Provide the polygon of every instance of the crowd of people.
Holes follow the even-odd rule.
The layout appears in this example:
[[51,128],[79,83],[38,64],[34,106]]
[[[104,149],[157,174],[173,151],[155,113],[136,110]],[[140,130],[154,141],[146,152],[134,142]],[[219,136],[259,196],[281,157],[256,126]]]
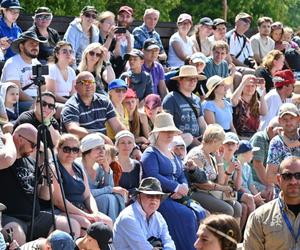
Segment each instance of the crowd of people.
[[197,18],[185,13],[180,14],[177,20],[178,31],[170,37],[167,49],[156,29],[160,14],[159,10],[151,8],[145,10],[142,25],[131,29],[135,10],[128,6],[122,6],[114,13],[110,11],[99,12],[95,6],[85,6],[62,35],[50,27],[54,15],[49,7],[38,7],[33,14],[33,26],[23,32],[18,25],[18,16],[23,9],[18,0],[2,0],[0,23],[0,58],[4,65],[1,73],[0,108],[1,139],[0,148],[0,209],[2,213],[0,240],[0,249],[60,249],[171,250],[292,249],[300,249],[300,132],[300,95],[297,91],[297,78],[300,71],[300,38],[288,27],[270,17],[260,17],[257,21],[258,32],[249,38],[245,35],[254,19],[246,12],[237,13],[233,30],[227,31],[227,22],[220,18],[201,17],[199,22],[193,21]]

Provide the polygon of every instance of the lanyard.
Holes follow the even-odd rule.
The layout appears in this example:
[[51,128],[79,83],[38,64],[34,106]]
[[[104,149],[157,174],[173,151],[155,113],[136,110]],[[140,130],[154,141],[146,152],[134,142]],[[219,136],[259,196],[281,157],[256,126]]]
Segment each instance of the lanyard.
[[298,239],[300,235],[300,225],[298,228],[298,233],[296,236],[295,233],[288,217],[286,213],[283,208],[283,205],[279,198],[278,197],[278,201],[281,213],[286,224],[296,243],[297,243]]

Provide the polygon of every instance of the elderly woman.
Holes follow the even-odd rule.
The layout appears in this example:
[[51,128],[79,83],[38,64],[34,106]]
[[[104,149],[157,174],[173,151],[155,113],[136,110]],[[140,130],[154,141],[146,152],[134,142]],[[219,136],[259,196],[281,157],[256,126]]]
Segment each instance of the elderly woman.
[[[91,193],[88,182],[88,178],[82,167],[74,161],[78,156],[80,150],[79,147],[79,140],[74,134],[63,134],[59,140],[57,146],[57,161],[62,180],[66,200],[65,200],[68,213],[69,213],[70,217],[78,221],[81,226],[81,237],[86,234],[85,230],[94,222],[101,221],[112,227],[113,222],[109,217],[99,212],[96,202]],[[55,192],[53,192],[54,205],[63,212],[65,212],[64,202],[61,194],[60,187],[55,177],[53,180],[53,184]]]
[[[216,191],[228,193],[232,192],[233,188],[226,184],[226,176],[224,170],[223,155],[219,150],[225,138],[225,133],[222,127],[217,124],[209,124],[203,134],[202,144],[190,150],[186,157],[187,162],[191,161],[194,165],[189,170],[189,174],[188,174],[192,187],[192,193],[191,197],[200,203],[207,210],[212,213],[223,213],[239,218],[241,215],[241,208],[238,202],[225,201],[214,196],[211,191]],[[202,173],[203,178],[196,181],[192,173],[198,173],[195,168],[199,168],[204,175]]]
[[107,87],[108,83],[115,79],[115,74],[110,62],[109,61],[109,54],[107,49],[99,43],[92,43],[87,46],[83,52],[81,61],[80,62],[77,71],[78,72],[88,71],[92,73],[95,79],[96,83],[96,91],[106,95]]
[[113,174],[108,162],[105,156],[105,143],[103,139],[99,133],[93,133],[86,136],[82,139],[80,148],[82,153],[82,158],[77,158],[75,162],[84,167],[85,172],[87,176],[91,192],[96,201],[99,211],[107,215],[114,221],[125,206],[124,200],[127,199],[127,195],[128,193],[126,189],[119,187],[114,187]]
[[193,245],[196,239],[197,222],[194,212],[188,207],[180,203],[179,200],[187,196],[189,189],[183,170],[183,166],[181,160],[169,150],[169,145],[172,141],[174,136],[181,133],[174,124],[172,115],[168,113],[159,113],[156,118],[153,129],[150,136],[151,146],[146,149],[142,155],[143,175],[145,177],[156,177],[161,183],[163,192],[172,194],[160,206],[159,210],[168,224],[170,234],[175,243],[177,250],[194,250]]
[[98,42],[99,36],[99,31],[97,27],[94,23],[97,17],[97,9],[93,6],[85,6],[81,11],[79,18],[75,18],[70,24],[64,36],[64,40],[65,40],[71,43],[75,54],[76,63],[78,64],[82,58],[82,54],[85,49],[89,44],[94,42]]
[[222,214],[212,215],[206,218],[201,224],[198,231],[198,238],[194,245],[197,250],[237,250],[237,245],[241,240],[241,234],[239,226],[234,218],[230,216]]
[[204,116],[206,123],[209,124],[217,123],[217,124],[221,125],[226,132],[231,131],[235,131],[233,123],[233,114],[232,105],[225,97],[227,91],[225,83],[223,78],[217,75],[214,75],[207,80],[206,87],[207,87],[206,100],[203,104]]
[[33,18],[34,22],[33,26],[28,29],[34,31],[37,35],[39,37],[43,37],[48,40],[47,41],[46,43],[40,43],[39,46],[39,51],[38,60],[43,64],[47,64],[49,57],[52,56],[54,48],[60,39],[60,37],[58,33],[55,29],[49,27],[51,23],[53,17],[52,12],[48,7],[39,7],[35,10]]
[[169,41],[169,47],[168,60],[169,66],[173,68],[177,68],[183,65],[186,59],[193,54],[193,46],[192,42],[188,36],[188,34],[192,26],[192,18],[189,14],[183,13],[185,14],[182,14],[178,17],[177,22],[178,32],[172,35]]

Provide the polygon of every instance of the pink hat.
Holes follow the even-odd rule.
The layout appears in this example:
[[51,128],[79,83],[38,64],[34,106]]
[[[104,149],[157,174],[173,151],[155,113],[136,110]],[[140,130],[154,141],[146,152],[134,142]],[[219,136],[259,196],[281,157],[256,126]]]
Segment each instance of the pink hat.
[[118,13],[123,12],[125,12],[131,15],[132,17],[133,13],[133,9],[131,7],[127,6],[121,6],[118,12]]
[[296,80],[292,71],[288,69],[286,70],[284,70],[276,72],[273,78],[273,80],[275,87],[283,87],[285,85],[293,84],[297,81]]
[[182,15],[181,13],[177,20],[177,24],[180,23],[184,22],[186,20],[190,21],[192,24],[192,19],[191,15],[184,13]]
[[125,98],[137,98],[136,92],[130,88],[128,88],[126,94],[125,93]]

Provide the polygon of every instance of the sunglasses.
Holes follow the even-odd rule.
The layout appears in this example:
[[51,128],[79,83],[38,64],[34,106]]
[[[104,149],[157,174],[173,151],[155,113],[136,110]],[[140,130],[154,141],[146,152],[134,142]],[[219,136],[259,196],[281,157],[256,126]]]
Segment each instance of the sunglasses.
[[72,49],[62,49],[61,48],[60,53],[65,54],[72,54],[70,55],[74,54],[74,51]]
[[20,137],[24,139],[31,144],[31,148],[33,148],[33,149],[38,145],[25,137],[21,135],[19,135]]
[[127,89],[123,88],[117,88],[115,89],[114,89],[116,93],[126,93],[127,91]]
[[95,56],[99,58],[101,57],[102,53],[98,53],[93,51],[89,51],[88,54],[91,56]]
[[280,24],[273,24],[271,25],[271,29],[274,29],[272,30],[277,29],[283,29],[283,26]]
[[282,173],[281,176],[283,179],[283,180],[288,181],[292,180],[293,176],[296,180],[300,180],[300,172],[296,172],[298,173]]
[[74,147],[64,146],[62,149],[64,153],[71,153],[71,152],[75,154],[78,154],[79,152],[79,148],[78,147]]
[[151,199],[161,199],[162,197],[162,195],[156,194],[158,195],[144,194],[146,197],[146,198]]
[[51,20],[52,19],[52,15],[46,15],[45,14],[36,16],[34,17],[38,20]]
[[80,80],[82,81],[78,81],[77,84],[86,85],[95,84],[95,81],[93,80]]
[[89,18],[96,19],[97,17],[97,15],[93,13],[86,13],[83,15],[87,18]]
[[55,104],[44,102],[46,101],[42,101],[41,104],[43,108],[47,107],[51,110],[54,110],[56,106],[55,105]]
[[251,23],[251,20],[247,18],[246,18],[239,19],[245,23]]

